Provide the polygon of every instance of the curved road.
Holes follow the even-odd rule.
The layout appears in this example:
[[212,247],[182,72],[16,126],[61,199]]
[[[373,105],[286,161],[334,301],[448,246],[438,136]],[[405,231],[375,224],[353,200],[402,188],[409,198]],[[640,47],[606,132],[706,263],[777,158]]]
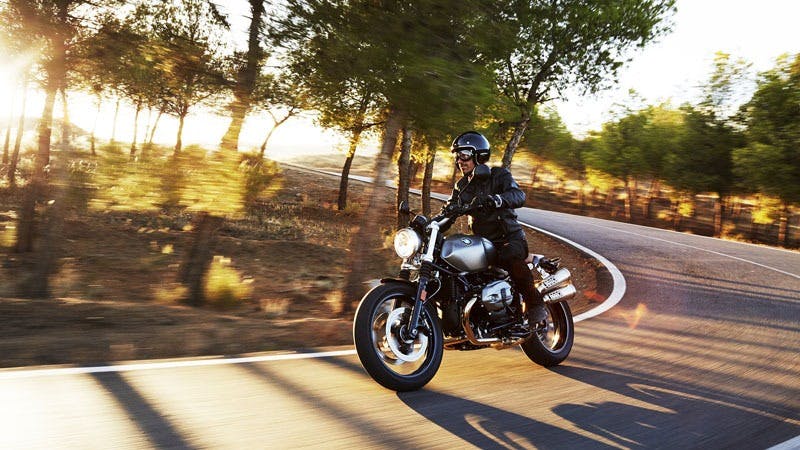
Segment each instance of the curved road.
[[424,390],[400,395],[382,388],[367,376],[350,348],[326,354],[265,355],[243,359],[187,361],[84,369],[0,371],[0,448],[294,448],[298,447],[529,448],[767,448],[800,436],[800,253],[724,241],[526,208],[518,211],[525,222],[562,235],[605,256],[622,271],[628,286],[624,297],[613,309],[577,325],[573,353],[561,367],[547,369],[531,364],[519,350],[446,352],[440,372]]

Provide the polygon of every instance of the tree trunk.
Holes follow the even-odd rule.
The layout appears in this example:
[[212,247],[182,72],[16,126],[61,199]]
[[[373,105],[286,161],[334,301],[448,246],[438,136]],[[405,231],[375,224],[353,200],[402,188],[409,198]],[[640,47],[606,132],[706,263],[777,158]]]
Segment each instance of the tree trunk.
[[66,90],[65,86],[62,86],[60,89],[62,108],[62,123],[61,134],[60,147],[65,150],[68,148],[71,143],[71,125],[70,121]]
[[[221,142],[221,148],[234,151],[238,150],[239,138],[244,119],[251,106],[251,97],[255,87],[257,77],[260,71],[263,52],[261,44],[262,17],[265,10],[263,0],[250,0],[251,16],[252,14],[249,30],[248,49],[245,67],[238,73],[236,85],[234,89],[234,100],[231,106],[232,117],[228,128]],[[262,158],[264,153],[262,149]]]
[[713,230],[713,237],[721,237],[723,228],[723,216],[724,212],[723,199],[720,194],[714,204]]
[[285,117],[279,120],[270,112],[270,114],[273,120],[273,126],[268,133],[263,142],[260,149],[260,155],[263,160],[266,148],[269,140],[276,129],[284,123],[290,118],[296,114],[296,111],[290,110]]
[[788,229],[788,225],[790,212],[787,204],[784,204],[780,214],[779,222],[778,237],[778,245],[785,247],[787,242]]
[[48,80],[45,101],[41,118],[38,127],[38,147],[34,162],[34,169],[31,181],[22,203],[20,212],[15,252],[24,253],[32,251],[36,227],[35,220],[35,213],[36,203],[43,194],[46,188],[46,169],[50,162],[50,150],[54,105],[60,78],[57,67],[51,67],[48,73]]
[[19,159],[22,138],[24,134],[25,118],[27,97],[28,79],[28,72],[26,69],[23,75],[22,92],[22,103],[13,152],[12,151],[9,168],[8,175],[9,184],[12,188],[16,186],[16,171]]
[[[401,149],[398,161],[398,183],[396,197],[396,207],[398,207],[402,201],[408,204],[409,198],[410,178],[410,158],[412,142],[412,130],[406,125],[403,129],[402,134]],[[405,225],[409,219],[408,214],[397,211],[397,227],[399,228]]]
[[260,148],[260,157],[263,159],[265,155],[265,152],[268,142],[278,125],[277,124],[273,124],[273,126],[269,131],[265,137],[265,138]]
[[374,183],[367,188],[367,206],[357,231],[352,236],[349,247],[351,251],[349,264],[350,270],[347,274],[345,281],[342,304],[342,315],[351,315],[355,305],[365,292],[364,283],[369,272],[367,255],[377,249],[381,245],[377,231],[379,227],[378,221],[382,205],[377,194],[386,190],[385,183],[392,156],[396,148],[400,129],[405,120],[403,114],[396,110],[391,110],[387,119],[381,151],[376,160],[374,171]]
[[680,231],[681,222],[682,220],[682,216],[680,212],[680,205],[682,201],[682,198],[672,201],[671,207],[672,211],[672,219],[673,221],[672,226],[675,231]]
[[[56,272],[59,255],[59,240],[63,234],[63,222],[66,205],[64,200],[63,183],[59,183],[63,186],[55,186],[55,197],[42,216],[43,230],[36,251],[36,255],[32,271],[20,285],[21,296],[27,298],[48,298],[52,295],[50,280],[51,276]],[[43,194],[39,192],[35,194],[39,197]]]
[[154,123],[152,128],[150,131],[150,135],[147,142],[149,146],[153,144],[154,137],[158,124],[163,113],[163,112],[159,110],[159,112]]
[[186,302],[193,306],[201,306],[205,300],[204,292],[205,282],[208,270],[213,259],[213,250],[217,232],[224,220],[207,212],[200,212],[195,219],[194,236],[190,247],[187,253],[181,275],[181,281],[190,289]]
[[97,105],[96,114],[94,119],[90,137],[90,150],[92,156],[96,156],[96,133],[97,125],[99,117],[101,110],[102,102],[99,94],[97,100]]
[[531,121],[531,109],[529,108],[523,111],[521,119],[515,125],[513,134],[505,149],[502,160],[502,167],[509,168],[511,164],[514,155],[519,144],[524,136],[524,134]]
[[115,106],[115,111],[114,113],[112,127],[112,131],[110,139],[110,143],[113,144],[115,143],[115,140],[117,125],[118,116],[120,107],[120,100],[121,99],[117,98]]
[[133,131],[133,135],[130,150],[130,159],[135,161],[135,156],[137,149],[136,144],[137,146],[138,126],[140,112],[142,108],[141,106],[141,102],[137,102],[136,105],[134,123]]
[[351,137],[349,149],[342,169],[337,204],[338,211],[341,211],[345,209],[347,204],[347,193],[349,182],[349,174],[362,130],[360,127],[353,130]]
[[182,135],[186,114],[181,114],[179,117],[179,125],[177,133],[176,146],[175,144],[174,153],[176,154],[180,153],[182,149]]
[[624,212],[626,221],[630,222],[632,219],[632,204],[634,195],[630,180],[626,176],[625,181],[625,185],[626,197],[624,203]]
[[12,95],[9,107],[9,113],[4,143],[2,159],[2,164],[5,165],[9,164],[10,137],[12,126],[14,110],[15,103],[16,91],[12,91]]
[[431,198],[432,180],[436,151],[435,143],[429,142],[426,156],[426,160],[422,188],[422,205],[423,215],[427,216],[431,216]]
[[643,207],[643,216],[645,220],[651,219],[652,211],[652,204],[654,200],[658,195],[660,191],[660,180],[655,178],[651,182]]

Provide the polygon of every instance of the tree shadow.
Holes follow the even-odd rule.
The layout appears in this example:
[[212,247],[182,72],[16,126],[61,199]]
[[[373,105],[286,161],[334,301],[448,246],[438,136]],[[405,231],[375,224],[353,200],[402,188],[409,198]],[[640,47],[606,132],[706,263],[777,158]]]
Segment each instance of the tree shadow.
[[[524,416],[481,403],[426,389],[413,392],[397,393],[398,398],[416,413],[450,433],[482,449],[553,448],[613,448],[601,442]],[[342,358],[321,358],[317,360],[351,372],[367,378],[368,376],[361,366]]]
[[411,409],[450,433],[482,449],[563,448],[615,448],[606,444],[585,436],[514,413],[481,403],[456,397],[426,389],[420,391],[405,393],[397,393],[398,397]]
[[131,420],[145,435],[155,448],[167,449],[190,449],[194,448],[183,438],[166,417],[153,408],[147,400],[138,392],[117,372],[106,372],[102,373],[92,373],[91,376],[111,394],[116,401],[125,411]]
[[[605,438],[627,448],[720,448],[725,447],[748,448],[767,448],[800,434],[800,427],[788,422],[786,416],[800,417],[786,408],[734,397],[707,389],[698,389],[686,384],[657,381],[630,374],[621,374],[582,367],[566,366],[553,369],[556,373],[621,395],[634,400],[633,402],[606,401],[602,400],[582,403],[564,403],[553,408],[553,412],[582,429]],[[642,401],[648,406],[637,406]]]

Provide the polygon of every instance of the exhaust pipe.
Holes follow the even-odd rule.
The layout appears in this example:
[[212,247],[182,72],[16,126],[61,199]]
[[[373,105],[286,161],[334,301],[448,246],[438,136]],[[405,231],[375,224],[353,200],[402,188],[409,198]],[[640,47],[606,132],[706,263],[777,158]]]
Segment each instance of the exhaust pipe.
[[567,268],[561,268],[552,275],[541,281],[536,288],[542,294],[546,294],[564,286],[570,282],[571,278],[571,274]]
[[544,295],[543,299],[545,303],[553,303],[570,299],[574,297],[577,293],[576,288],[571,284],[566,286],[552,291]]

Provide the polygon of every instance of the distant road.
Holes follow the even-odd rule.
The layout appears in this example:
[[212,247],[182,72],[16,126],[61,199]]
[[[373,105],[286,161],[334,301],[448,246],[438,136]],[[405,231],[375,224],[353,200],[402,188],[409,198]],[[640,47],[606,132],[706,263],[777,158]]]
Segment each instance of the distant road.
[[767,448],[800,436],[800,253],[682,234],[614,222],[525,208],[518,210],[523,221],[565,237],[603,255],[620,269],[628,286],[624,297],[613,309],[577,325],[574,349],[564,365],[550,370],[531,364],[520,351],[446,352],[441,369],[431,383],[420,392],[397,394],[379,387],[364,372],[350,349],[332,349],[337,353],[281,356],[272,354],[249,359],[181,362],[129,367],[124,371],[94,368],[68,371],[0,371],[0,448],[287,448],[306,447],[453,448]]

